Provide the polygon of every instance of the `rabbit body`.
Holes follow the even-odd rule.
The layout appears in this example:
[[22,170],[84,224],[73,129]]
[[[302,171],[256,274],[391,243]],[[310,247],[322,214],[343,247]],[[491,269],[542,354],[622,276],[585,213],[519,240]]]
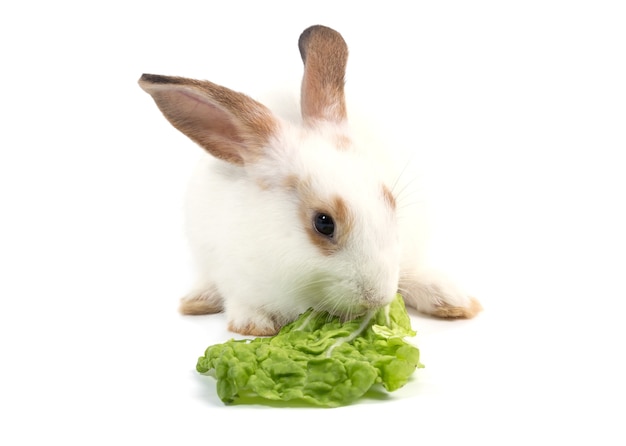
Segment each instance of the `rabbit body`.
[[206,81],[151,75],[143,75],[139,84],[151,95],[168,120],[208,152],[199,164],[192,178],[186,205],[187,231],[198,278],[194,287],[182,300],[181,311],[186,314],[202,314],[222,311],[226,313],[230,330],[247,335],[270,335],[311,307],[349,318],[384,306],[400,291],[408,305],[427,313],[443,317],[473,317],[481,306],[450,281],[429,270],[420,257],[420,247],[414,235],[419,229],[414,220],[399,215],[401,208],[394,194],[394,174],[378,152],[359,144],[348,128],[343,92],[347,47],[338,32],[322,26],[315,26],[303,31],[299,44],[305,66],[302,88],[302,124],[285,121],[251,98]]

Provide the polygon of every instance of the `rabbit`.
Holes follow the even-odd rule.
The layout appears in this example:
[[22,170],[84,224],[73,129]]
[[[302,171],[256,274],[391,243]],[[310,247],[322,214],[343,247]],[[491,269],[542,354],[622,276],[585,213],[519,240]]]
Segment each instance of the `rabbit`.
[[191,179],[186,206],[186,226],[192,257],[197,267],[197,281],[191,291],[181,299],[180,312],[187,315],[225,312],[229,331],[244,335],[269,337],[310,308],[349,319],[383,307],[400,291],[407,306],[424,313],[444,318],[471,318],[481,310],[480,303],[451,282],[427,269],[419,259],[419,247],[411,243],[413,226],[402,223],[398,198],[380,159],[355,144],[347,119],[344,86],[348,49],[342,35],[330,28],[316,24],[304,30],[298,42],[304,69],[300,93],[302,121],[295,123],[286,121],[252,98],[208,81],[149,74],[142,74],[138,84],[151,96],[170,123],[206,151]]

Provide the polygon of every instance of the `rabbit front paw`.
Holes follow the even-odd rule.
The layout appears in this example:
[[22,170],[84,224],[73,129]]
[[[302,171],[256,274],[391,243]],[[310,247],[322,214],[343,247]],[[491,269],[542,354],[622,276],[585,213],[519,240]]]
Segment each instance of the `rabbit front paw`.
[[233,332],[243,335],[250,336],[272,336],[277,334],[280,329],[280,325],[276,323],[273,319],[256,314],[254,317],[229,318],[228,325],[228,329]]

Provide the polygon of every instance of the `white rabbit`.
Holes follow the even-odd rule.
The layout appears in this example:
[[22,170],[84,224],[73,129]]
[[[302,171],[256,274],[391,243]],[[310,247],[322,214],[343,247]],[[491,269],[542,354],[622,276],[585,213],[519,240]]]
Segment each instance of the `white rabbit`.
[[187,205],[187,229],[192,253],[198,269],[196,287],[180,301],[183,314],[204,314],[225,311],[230,331],[248,335],[271,335],[310,307],[349,318],[388,304],[399,290],[408,305],[428,314],[443,317],[473,317],[480,309],[480,305],[445,279],[439,280],[417,260],[420,247],[410,243],[412,225],[399,226],[397,198],[380,160],[371,153],[356,146],[348,128],[344,95],[344,77],[348,54],[347,46],[339,33],[327,27],[313,25],[300,35],[299,46],[304,65],[301,95],[302,123],[289,123],[275,115],[266,107],[245,95],[207,81],[145,74],[138,81],[171,123],[208,152],[192,178]]

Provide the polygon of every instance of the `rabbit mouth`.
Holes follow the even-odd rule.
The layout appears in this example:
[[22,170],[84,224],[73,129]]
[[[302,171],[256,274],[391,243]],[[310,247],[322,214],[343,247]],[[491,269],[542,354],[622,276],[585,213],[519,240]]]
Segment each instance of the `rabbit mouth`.
[[384,307],[390,299],[378,298],[373,299],[366,296],[360,296],[358,300],[346,301],[345,298],[337,302],[328,303],[325,305],[320,305],[318,309],[319,310],[325,311],[334,316],[339,317],[342,322],[348,321]]
[[351,279],[330,276],[324,276],[318,279],[310,280],[303,289],[305,298],[316,311],[324,311],[345,321],[361,316],[371,311],[378,310],[391,302],[395,296],[395,289],[385,289]]

